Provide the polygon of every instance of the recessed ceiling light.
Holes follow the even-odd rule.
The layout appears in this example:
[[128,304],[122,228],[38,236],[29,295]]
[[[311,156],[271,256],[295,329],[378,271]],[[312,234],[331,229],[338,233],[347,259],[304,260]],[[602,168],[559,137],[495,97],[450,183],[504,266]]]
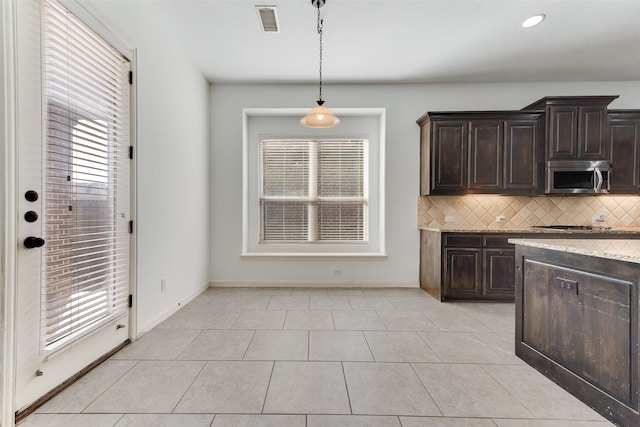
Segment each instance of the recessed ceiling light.
[[546,14],[538,14],[533,16],[532,16],[524,21],[522,22],[521,26],[524,28],[530,28],[535,26],[539,24],[546,18]]

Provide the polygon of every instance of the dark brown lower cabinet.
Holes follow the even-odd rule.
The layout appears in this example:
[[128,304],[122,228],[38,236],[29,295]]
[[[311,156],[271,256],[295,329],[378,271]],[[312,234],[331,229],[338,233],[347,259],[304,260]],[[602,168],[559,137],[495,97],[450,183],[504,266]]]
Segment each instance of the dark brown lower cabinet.
[[421,230],[420,277],[420,286],[433,297],[441,301],[468,300],[503,301],[514,301],[515,271],[514,246],[507,241],[512,238],[530,238],[573,239],[579,238],[602,239],[638,239],[639,235],[633,232],[623,233],[619,232],[611,233],[578,232],[564,233],[517,233],[497,232],[485,233],[463,232],[442,232],[434,230]]
[[451,233],[444,233],[442,252],[443,264],[443,289],[442,300],[495,300],[514,301],[514,253],[513,246],[507,242],[509,238],[519,237],[515,235],[499,234],[488,235],[464,233],[457,234]]
[[515,252],[513,249],[499,248],[483,248],[484,282],[486,284],[483,295],[487,297],[495,297],[501,299],[513,299],[513,295],[515,286],[515,269],[514,256]]
[[482,257],[480,248],[445,248],[443,252],[446,264],[445,273],[445,294],[450,298],[475,298],[481,294],[481,279]]
[[640,280],[640,265],[518,245],[516,249],[516,354],[528,363],[615,423],[622,426],[640,426],[638,394],[640,360],[638,350],[638,288]]

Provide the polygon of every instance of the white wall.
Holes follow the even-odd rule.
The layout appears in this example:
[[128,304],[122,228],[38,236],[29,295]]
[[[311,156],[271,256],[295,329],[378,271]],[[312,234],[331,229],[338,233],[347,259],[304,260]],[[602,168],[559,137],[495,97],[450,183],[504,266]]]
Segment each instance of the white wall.
[[242,228],[242,108],[279,108],[312,107],[317,93],[317,86],[291,85],[256,85],[212,84],[210,91],[211,160],[211,218],[210,278],[213,284],[294,284],[418,286],[419,254],[419,233],[417,227],[417,202],[419,191],[419,128],[414,121],[427,111],[490,110],[519,109],[545,96],[562,95],[621,95],[609,108],[640,108],[640,82],[579,83],[442,84],[362,85],[328,85],[323,88],[328,108],[369,107],[386,107],[387,124],[386,147],[386,237],[388,258],[381,260],[312,259],[311,260],[241,258]]
[[[198,293],[208,285],[209,222],[208,105],[208,84],[201,74],[183,54],[179,46],[175,46],[166,28],[145,25],[144,32],[136,22],[148,21],[153,5],[147,2],[125,2],[97,1],[98,15],[112,31],[124,38],[129,46],[137,50],[137,145],[136,150],[137,172],[137,320],[137,333],[143,333]],[[166,290],[161,292],[161,279],[166,279]]]

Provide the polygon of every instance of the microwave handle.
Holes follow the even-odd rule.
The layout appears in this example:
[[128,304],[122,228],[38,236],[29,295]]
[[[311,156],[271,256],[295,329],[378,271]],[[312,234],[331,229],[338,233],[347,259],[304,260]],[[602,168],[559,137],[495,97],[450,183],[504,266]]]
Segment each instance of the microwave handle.
[[594,191],[598,193],[601,189],[603,182],[603,177],[601,172],[599,168],[595,168],[596,178],[596,182],[594,187]]

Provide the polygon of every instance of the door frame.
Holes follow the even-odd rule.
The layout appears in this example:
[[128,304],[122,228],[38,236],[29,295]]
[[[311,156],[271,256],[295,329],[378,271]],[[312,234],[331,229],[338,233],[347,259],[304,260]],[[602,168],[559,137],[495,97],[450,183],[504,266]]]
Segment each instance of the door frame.
[[[17,244],[18,206],[17,202],[18,152],[19,136],[17,132],[18,121],[17,70],[17,20],[16,3],[20,0],[2,0],[0,4],[0,23],[3,29],[0,33],[0,67],[5,78],[0,80],[0,165],[2,169],[0,192],[0,367],[2,378],[0,382],[0,426],[9,427],[15,425],[16,333],[17,279]],[[137,50],[129,48],[130,44],[116,34],[97,18],[98,13],[86,5],[74,0],[60,0],[62,4],[109,42],[129,60],[133,76],[133,82],[130,88],[130,144],[136,153],[130,163],[130,215],[135,224],[137,220],[137,154],[135,150],[137,143]],[[130,236],[130,270],[129,291],[133,298],[133,303],[129,315],[129,339],[133,342],[137,336],[137,227]]]
[[0,261],[0,293],[3,297],[0,301],[0,332],[3,332],[1,346],[4,356],[1,361],[2,377],[3,381],[0,385],[0,426],[14,426],[15,366],[15,326],[17,247],[17,204],[16,200],[17,170],[17,81],[16,17],[15,0],[0,2],[0,22],[4,29],[0,36],[0,62],[5,78],[0,81],[0,91],[2,102],[0,106],[0,122],[3,132],[0,136],[0,160],[4,171],[0,188],[0,253],[2,257]]

